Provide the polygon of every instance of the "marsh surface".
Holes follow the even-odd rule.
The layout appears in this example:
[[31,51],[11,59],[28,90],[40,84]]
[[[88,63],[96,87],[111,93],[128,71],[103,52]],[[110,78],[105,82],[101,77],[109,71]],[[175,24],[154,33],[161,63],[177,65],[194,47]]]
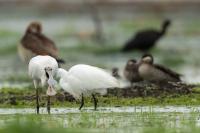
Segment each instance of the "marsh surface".
[[[52,115],[47,115],[45,106],[46,100],[42,99],[43,108],[41,108],[42,115],[35,115],[35,101],[32,99],[25,100],[21,99],[22,95],[25,99],[30,97],[34,99],[34,91],[27,88],[28,85],[31,89],[32,83],[27,74],[27,64],[22,63],[19,58],[17,52],[17,46],[28,24],[34,20],[42,22],[45,34],[55,41],[60,51],[60,56],[67,62],[63,67],[67,69],[73,65],[81,63],[93,65],[104,68],[110,72],[113,67],[119,67],[121,74],[127,60],[131,58],[139,59],[143,53],[133,52],[126,54],[121,53],[120,50],[124,43],[130,37],[139,30],[150,27],[159,29],[161,23],[164,18],[170,18],[172,21],[172,26],[170,27],[167,35],[159,41],[157,46],[151,51],[155,57],[155,62],[166,65],[176,71],[183,74],[183,80],[189,83],[199,83],[200,79],[200,70],[199,72],[200,62],[199,50],[200,48],[199,42],[200,28],[199,30],[200,23],[199,12],[176,12],[172,13],[168,12],[157,13],[153,12],[119,12],[101,13],[101,17],[103,21],[103,29],[105,40],[102,44],[91,39],[94,32],[94,27],[90,14],[70,13],[66,12],[62,14],[49,12],[31,11],[27,8],[17,11],[14,9],[0,11],[0,88],[9,88],[9,90],[3,90],[1,98],[1,106],[6,108],[0,108],[0,132],[30,133],[34,132],[41,133],[51,132],[53,133],[58,132],[62,133],[67,131],[71,133],[90,132],[103,132],[120,133],[124,132],[128,133],[137,132],[135,133],[186,132],[199,133],[200,129],[199,103],[200,99],[199,94],[184,95],[184,96],[176,94],[168,96],[155,98],[150,97],[144,98],[139,97],[128,99],[118,99],[117,97],[100,99],[100,106],[98,111],[93,111],[91,103],[81,111],[77,109],[79,104],[73,102],[69,102],[64,105],[63,101],[52,106]],[[149,106],[150,105],[180,105],[182,106]],[[13,95],[16,95],[16,101],[12,104]],[[25,89],[19,92],[15,89],[19,90],[26,87],[27,93]],[[126,85],[126,81],[122,80],[122,83]],[[148,106],[134,106],[143,104]],[[184,105],[197,105],[195,106],[183,106]],[[12,92],[10,88],[15,88]],[[59,108],[62,106],[69,108]],[[113,107],[119,105],[122,107]],[[25,91],[28,95],[24,95]]]
[[[83,113],[124,113],[122,112],[127,113],[196,113],[200,112],[200,107],[196,106],[157,106],[136,106],[132,107],[99,107],[97,111],[93,111],[95,110],[91,107],[87,107],[82,109],[81,111],[77,108],[52,108],[51,110],[51,114],[55,115],[73,113],[78,113],[76,114]],[[36,112],[36,110],[32,108],[20,108],[16,109],[12,108],[1,108],[0,111],[0,115],[17,114],[35,114]],[[40,108],[41,114],[47,114],[46,108]]]

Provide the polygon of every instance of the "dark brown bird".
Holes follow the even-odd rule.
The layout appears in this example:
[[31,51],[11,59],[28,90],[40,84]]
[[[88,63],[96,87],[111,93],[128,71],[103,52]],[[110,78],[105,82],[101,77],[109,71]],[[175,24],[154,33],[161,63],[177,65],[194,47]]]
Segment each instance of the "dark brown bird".
[[133,85],[133,83],[136,82],[142,81],[142,79],[139,75],[138,71],[138,67],[139,65],[136,60],[132,59],[128,61],[125,67],[124,71],[124,75],[127,80],[130,81],[131,85],[132,87]]
[[18,45],[18,49],[19,55],[22,61],[27,62],[34,56],[39,55],[48,55],[54,57],[58,62],[59,63],[64,63],[64,61],[62,59],[58,58],[58,49],[57,49],[55,44],[52,40],[48,38],[43,34],[42,33],[42,27],[40,23],[38,22],[32,22],[27,28],[25,34],[22,38],[20,44]]
[[150,50],[163,35],[165,35],[165,34],[167,30],[170,25],[171,21],[169,20],[165,20],[162,25],[162,26],[161,30],[149,29],[141,31],[140,31],[133,37],[127,42],[126,43],[122,50],[124,52],[130,52],[132,50],[137,50],[146,51]]
[[171,70],[170,69],[163,66],[162,65],[154,64],[153,57],[154,56],[150,55],[146,54],[148,55],[144,55],[141,60],[139,64],[139,69],[138,67],[139,74],[143,79],[151,82],[160,83],[177,82],[181,81],[180,76],[181,78],[181,75]]

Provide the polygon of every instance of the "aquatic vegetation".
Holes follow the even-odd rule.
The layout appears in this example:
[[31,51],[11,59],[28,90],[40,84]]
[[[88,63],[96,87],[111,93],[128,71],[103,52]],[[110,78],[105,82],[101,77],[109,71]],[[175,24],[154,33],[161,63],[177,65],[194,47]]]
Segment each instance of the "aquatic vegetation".
[[36,133],[56,132],[65,133],[63,132],[78,133],[95,132],[99,133],[103,132],[108,133],[106,132],[113,133],[131,132],[144,133],[150,133],[152,132],[157,133],[164,132],[162,133],[177,132],[189,132],[198,133],[200,130],[198,118],[198,113],[161,113],[151,112],[129,113],[115,113],[109,112],[111,113],[94,112],[92,113],[83,112],[79,113],[72,113],[57,115],[1,115],[0,122],[1,120],[0,132],[21,133],[27,133],[25,132]]
[[[181,95],[179,94],[172,94],[164,93],[159,96],[154,97],[152,96],[142,97],[136,96],[138,97],[128,98],[120,97],[111,95],[106,97],[100,96],[98,96],[98,104],[100,107],[131,106],[135,106],[140,105],[144,106],[155,105],[159,105],[163,106],[170,105],[185,105],[183,106],[190,105],[199,105],[200,103],[200,93],[198,93],[199,89],[200,88],[195,88],[192,93],[188,94]],[[28,107],[34,107],[35,105],[35,90],[34,88],[30,86],[31,87],[20,88],[22,89],[16,88],[4,88],[0,89],[0,107],[8,107],[6,108],[13,107],[17,108]],[[58,94],[54,97],[52,97],[52,107],[79,107],[79,102],[77,102],[68,94],[60,90],[58,90]],[[46,90],[44,89],[40,89],[40,94],[41,92],[40,99],[41,107],[45,107],[46,105]],[[85,101],[85,106],[88,107],[94,106],[91,98],[86,98]]]

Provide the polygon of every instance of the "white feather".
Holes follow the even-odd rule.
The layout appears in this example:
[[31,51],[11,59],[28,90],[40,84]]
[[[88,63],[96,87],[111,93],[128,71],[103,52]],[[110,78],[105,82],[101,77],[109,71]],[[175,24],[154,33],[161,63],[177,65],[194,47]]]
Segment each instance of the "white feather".
[[39,84],[37,83],[41,82],[41,85],[44,86],[47,82],[47,78],[45,72],[45,67],[51,67],[52,69],[52,76],[54,76],[57,72],[58,68],[58,64],[56,60],[53,57],[49,56],[43,56],[39,55],[34,57],[30,60],[29,65],[29,76],[33,79],[34,83],[35,84]]
[[107,88],[110,88],[119,87],[119,83],[118,83],[117,79],[116,79],[104,70],[100,68],[88,65],[80,64],[78,65],[76,65],[71,68],[70,68],[68,72],[66,70],[59,68],[58,71],[57,76],[60,77],[60,81],[59,83],[62,88],[66,91],[73,95],[76,99],[79,99],[82,93],[85,95],[89,95],[93,93],[99,93],[102,95],[106,94],[107,90]]

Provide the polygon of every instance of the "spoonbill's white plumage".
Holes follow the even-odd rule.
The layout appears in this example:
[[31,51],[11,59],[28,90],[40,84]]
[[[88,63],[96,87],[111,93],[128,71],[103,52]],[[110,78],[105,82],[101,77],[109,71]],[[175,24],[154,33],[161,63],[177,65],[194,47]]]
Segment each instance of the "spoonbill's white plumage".
[[48,98],[48,104],[47,109],[49,114],[50,112],[50,96],[52,96],[56,94],[55,89],[54,91],[54,86],[56,83],[56,82],[53,77],[54,77],[57,72],[58,68],[58,64],[56,60],[53,57],[49,56],[43,56],[39,55],[37,56],[32,58],[29,63],[29,75],[33,80],[34,86],[36,90],[36,99],[37,109],[37,113],[39,113],[39,98],[38,87],[40,83],[43,88],[46,84],[48,84],[48,88],[47,92]]
[[92,95],[94,102],[94,106],[96,111],[97,103],[97,101],[95,97],[95,94],[98,93],[102,95],[106,94],[107,93],[107,89],[110,88],[119,87],[119,84],[117,80],[112,76],[108,73],[102,69],[97,67],[91,66],[89,65],[79,64],[70,68],[69,71],[67,71],[61,68],[58,69],[57,75],[60,79],[59,83],[62,88],[67,92],[71,94],[76,99],[82,100],[81,101],[81,105],[79,109],[80,109],[83,107],[84,103],[84,96],[87,96]]

